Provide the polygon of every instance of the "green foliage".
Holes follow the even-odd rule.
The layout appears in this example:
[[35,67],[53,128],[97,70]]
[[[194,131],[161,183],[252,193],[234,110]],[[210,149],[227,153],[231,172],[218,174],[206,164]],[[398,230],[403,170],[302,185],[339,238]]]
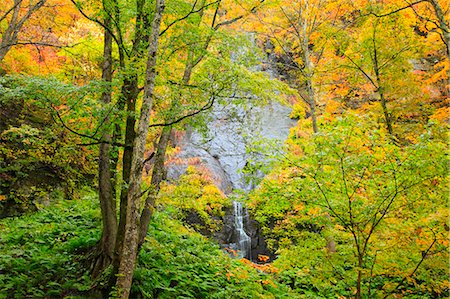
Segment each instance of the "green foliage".
[[139,264],[136,270],[134,279],[135,283],[133,289],[135,296],[139,295],[145,298],[280,298],[296,298],[288,292],[288,288],[272,281],[270,275],[258,271],[242,261],[230,258],[219,249],[217,245],[213,244],[204,237],[185,228],[178,221],[174,221],[168,213],[158,213],[150,226],[147,241],[139,257]]
[[[0,298],[33,298],[75,296],[86,294],[93,283],[89,276],[87,253],[99,240],[100,215],[97,205],[96,193],[88,192],[82,200],[70,201],[59,201],[54,205],[29,216],[0,220]],[[286,287],[273,281],[270,274],[258,271],[247,261],[232,259],[216,245],[197,233],[184,227],[174,216],[170,209],[163,211],[157,211],[151,223],[147,238],[139,257],[139,263],[135,272],[132,298],[139,298],[182,298],[295,298]]]
[[[68,198],[76,196],[75,188],[89,182],[95,175],[95,167],[92,150],[77,145],[81,140],[77,136],[70,134],[61,124],[54,122],[57,118],[54,112],[64,113],[63,109],[57,110],[68,102],[62,102],[61,98],[73,96],[74,102],[76,93],[86,94],[87,91],[80,91],[76,87],[62,84],[54,80],[29,77],[0,77],[0,106],[2,110],[0,132],[0,141],[2,145],[0,152],[0,194],[8,198],[0,204],[0,217],[17,214],[32,209],[37,205],[57,197],[59,192],[63,192]],[[69,119],[67,114],[64,118]]]
[[197,214],[201,223],[191,223],[199,231],[205,229],[210,232],[219,231],[223,224],[221,220],[225,213],[225,209],[231,206],[231,200],[224,195],[213,183],[205,172],[203,174],[192,165],[187,168],[186,174],[182,175],[176,185],[164,185],[159,195],[158,203],[171,206],[177,209],[181,212],[180,218],[184,218],[187,214]]
[[89,272],[83,266],[82,262],[83,258],[81,254],[95,245],[99,237],[100,216],[96,206],[95,194],[90,193],[83,200],[71,201],[60,201],[53,206],[32,215],[19,218],[9,218],[0,221],[0,298],[27,298],[62,297],[72,293],[89,290],[90,282]]
[[[443,182],[448,179],[447,168],[448,162],[447,145],[441,134],[446,128],[438,124],[430,124],[426,133],[420,136],[417,143],[406,146],[393,145],[386,133],[366,118],[348,114],[347,117],[330,122],[321,133],[309,138],[294,134],[289,142],[291,152],[286,155],[285,162],[263,182],[260,188],[250,195],[250,206],[268,238],[268,243],[280,254],[274,265],[280,269],[280,279],[292,285],[301,293],[313,292],[326,298],[332,293],[351,297],[355,285],[357,272],[362,272],[363,294],[375,294],[379,296],[396,293],[425,298],[442,297],[448,288],[445,272],[448,271],[448,252],[446,195],[449,189]],[[336,253],[331,247],[331,239],[335,245]]]

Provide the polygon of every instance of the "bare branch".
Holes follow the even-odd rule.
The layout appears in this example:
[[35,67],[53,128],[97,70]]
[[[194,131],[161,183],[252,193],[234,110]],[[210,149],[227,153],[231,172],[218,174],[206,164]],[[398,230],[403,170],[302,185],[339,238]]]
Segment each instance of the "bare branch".
[[87,19],[97,24],[106,30],[112,37],[118,46],[120,48],[126,51],[127,50],[122,47],[123,44],[117,37],[112,30],[112,29],[107,26],[101,21],[88,15],[87,14],[75,0],[70,0],[81,14]]
[[1,17],[0,18],[0,22],[4,20],[13,10],[21,4],[22,0],[15,2],[13,6],[5,12],[3,16]]

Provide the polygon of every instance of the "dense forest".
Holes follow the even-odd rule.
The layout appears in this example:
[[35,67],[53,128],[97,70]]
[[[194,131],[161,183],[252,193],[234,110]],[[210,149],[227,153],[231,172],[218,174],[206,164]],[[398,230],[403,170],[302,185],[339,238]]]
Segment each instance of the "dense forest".
[[448,131],[450,113],[450,0],[8,0],[0,3],[0,298],[450,298]]

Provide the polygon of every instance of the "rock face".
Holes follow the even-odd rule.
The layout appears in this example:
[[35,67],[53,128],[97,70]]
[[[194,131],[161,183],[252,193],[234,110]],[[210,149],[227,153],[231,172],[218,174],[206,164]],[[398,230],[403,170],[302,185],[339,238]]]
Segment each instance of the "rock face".
[[[265,163],[266,157],[276,153],[280,149],[273,145],[276,143],[280,144],[287,138],[290,128],[296,123],[289,118],[290,108],[276,102],[272,102],[267,105],[259,107],[247,105],[246,107],[233,105],[217,105],[213,109],[205,136],[195,131],[187,132],[178,145],[182,148],[178,156],[178,161],[187,161],[177,164],[173,164],[168,167],[168,178],[175,180],[186,171],[189,159],[197,158],[201,161],[201,165],[210,173],[213,180],[222,191],[227,194],[235,190],[249,191],[255,187],[254,179],[264,177],[262,172],[253,173],[253,181],[248,179],[244,172],[251,167],[253,163]],[[263,140],[267,141],[264,153],[250,153],[248,149],[254,146],[254,142],[265,145]]]
[[[277,102],[273,101],[263,105],[255,105],[256,99],[252,99],[251,102],[238,105],[230,100],[226,103],[222,103],[214,106],[210,112],[210,119],[207,125],[206,132],[201,133],[191,129],[179,140],[174,143],[181,149],[176,158],[177,163],[169,164],[167,171],[167,179],[176,181],[193,161],[197,168],[207,172],[217,186],[226,194],[230,194],[236,191],[247,193],[253,189],[264,176],[263,168],[272,162],[270,157],[281,151],[281,146],[289,134],[289,129],[295,125],[296,121],[289,118],[291,109]],[[258,223],[250,216],[244,206],[238,214],[235,201],[232,206],[227,210],[222,220],[223,226],[221,230],[213,234],[202,231],[207,235],[216,239],[223,248],[237,249],[243,257],[256,260],[259,254],[267,255],[271,259],[275,258],[267,248]],[[201,221],[192,213],[185,219],[195,227],[202,227]],[[278,77],[277,70],[269,65],[265,71],[272,77]],[[243,243],[247,244],[248,248],[241,248]],[[237,222],[239,216],[242,222]]]
[[[211,117],[205,135],[193,130],[188,131],[177,144],[181,149],[177,156],[176,163],[169,165],[167,173],[168,179],[177,180],[186,170],[189,164],[195,161],[196,166],[207,172],[218,187],[226,194],[230,194],[234,191],[250,192],[256,185],[258,180],[265,176],[262,171],[251,169],[255,163],[264,165],[270,163],[270,156],[281,150],[281,145],[288,136],[290,127],[294,126],[296,121],[289,119],[290,108],[275,102],[262,106],[238,106],[233,104],[216,106],[211,113]],[[235,202],[233,207],[228,208],[222,220],[223,225],[221,230],[212,234],[200,228],[201,233],[215,239],[222,247],[237,250],[239,256],[248,258],[256,261],[260,254],[268,256],[271,260],[275,257],[267,248],[258,223],[248,213],[244,207],[240,213],[236,213]],[[196,229],[203,226],[200,220],[191,213],[185,220]],[[260,147],[260,149],[252,152],[248,150]],[[238,222],[238,217],[241,217],[242,224]],[[248,172],[252,172],[252,176],[248,176]]]

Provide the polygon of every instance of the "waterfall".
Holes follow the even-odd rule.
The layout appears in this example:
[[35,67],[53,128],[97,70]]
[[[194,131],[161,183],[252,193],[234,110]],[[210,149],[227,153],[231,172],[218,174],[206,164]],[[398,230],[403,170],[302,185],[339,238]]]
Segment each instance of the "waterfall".
[[236,246],[237,252],[239,257],[244,258],[251,259],[251,238],[247,234],[244,229],[244,217],[247,216],[243,208],[241,203],[237,201],[233,201],[233,212],[236,237]]

